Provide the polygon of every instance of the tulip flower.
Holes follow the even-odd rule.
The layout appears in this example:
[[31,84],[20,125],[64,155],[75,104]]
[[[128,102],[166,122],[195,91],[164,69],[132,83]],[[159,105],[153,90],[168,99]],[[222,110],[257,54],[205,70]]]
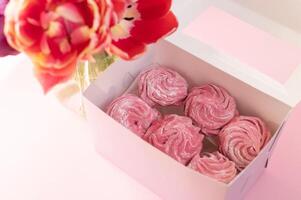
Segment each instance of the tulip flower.
[[111,17],[113,13],[113,3],[109,0],[80,0],[82,1],[64,0],[10,0],[5,11],[5,33],[9,44],[18,50],[26,53],[31,59],[35,66],[35,72],[36,76],[42,85],[45,93],[49,91],[54,86],[71,78],[76,68],[76,64],[79,60],[88,59],[96,52],[103,50],[110,42],[110,37],[107,37],[109,32]]
[[171,4],[171,0],[81,0],[77,1],[71,0],[10,0],[5,11],[5,21],[4,32],[7,40],[10,45],[19,51],[26,53],[31,59],[34,64],[36,77],[40,82],[43,87],[45,93],[47,92],[57,84],[61,83],[71,78],[75,71],[77,62],[84,60],[91,59],[93,54],[106,51],[127,60],[136,58],[145,51],[147,45],[153,43],[175,31],[178,25],[176,18],[170,10]]
[[140,55],[146,50],[146,45],[157,42],[160,39],[167,36],[172,33],[177,29],[178,25],[177,20],[175,16],[170,10],[172,0],[130,0],[127,4],[126,9],[123,13],[123,17],[120,22],[111,28],[112,45],[110,47],[109,51],[113,54],[120,56],[122,58],[127,60],[136,58]]

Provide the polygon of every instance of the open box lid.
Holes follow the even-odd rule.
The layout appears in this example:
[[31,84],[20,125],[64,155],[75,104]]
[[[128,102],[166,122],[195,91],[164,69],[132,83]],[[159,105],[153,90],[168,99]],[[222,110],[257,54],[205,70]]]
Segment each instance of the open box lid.
[[262,15],[257,12],[239,4],[237,0],[174,0],[173,6],[173,10],[177,16],[180,24],[179,30],[166,40],[176,45],[227,73],[237,78],[292,107],[294,107],[301,99],[301,34]]

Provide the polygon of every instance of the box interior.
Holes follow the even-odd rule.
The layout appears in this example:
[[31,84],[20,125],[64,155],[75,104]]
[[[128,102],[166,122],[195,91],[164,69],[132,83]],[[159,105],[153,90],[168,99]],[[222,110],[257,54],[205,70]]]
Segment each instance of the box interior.
[[[93,84],[99,89],[98,94],[91,95],[91,101],[104,111],[110,102],[115,98],[126,92],[130,92],[135,93],[136,85],[135,80],[140,72],[155,65],[165,66],[175,70],[185,77],[189,83],[190,87],[197,86],[208,83],[212,83],[217,84],[227,89],[230,94],[235,97],[240,113],[244,115],[258,116],[265,120],[272,132],[275,133],[291,109],[291,107],[267,95],[237,79],[227,74],[183,50],[166,41],[162,41],[158,45],[151,47],[146,55],[139,59],[132,62],[128,62],[120,61],[114,64],[103,73]],[[175,110],[172,108],[162,111],[165,113],[169,113]],[[87,90],[86,94],[89,94],[89,90]],[[115,80],[111,80],[113,76]]]
[[[200,57],[196,57],[180,48],[167,41],[162,41],[151,47],[144,56],[132,62],[122,61],[118,61],[108,68],[85,92],[86,108],[88,120],[92,127],[96,130],[95,135],[96,150],[105,157],[114,163],[130,175],[151,189],[156,193],[161,196],[168,199],[181,200],[189,195],[190,199],[197,200],[202,195],[211,199],[241,199],[254,183],[262,172],[280,133],[281,127],[285,121],[291,107],[284,103],[254,88],[211,65],[203,61]],[[223,86],[236,98],[239,111],[244,115],[251,115],[258,116],[266,121],[273,134],[273,138],[252,163],[229,184],[224,184],[195,172],[181,165],[158,150],[149,145],[116,122],[105,114],[106,107],[112,100],[126,92],[135,92],[136,86],[135,80],[138,74],[145,69],[157,64],[174,69],[184,76],[190,84],[190,87],[208,83],[214,83]],[[207,140],[205,145],[208,151],[213,151],[215,147]],[[124,162],[128,159],[140,160],[138,163]],[[163,112],[173,112],[174,108],[171,107]],[[120,154],[125,149],[127,149],[126,154]],[[202,185],[203,190],[199,190],[198,185]],[[169,189],[178,192],[168,192]],[[156,184],[159,179],[161,185]]]
[[[278,130],[286,119],[291,107],[256,89],[216,68],[196,57],[172,44],[167,41],[163,41],[150,48],[148,52],[141,58],[132,62],[118,61],[109,68],[86,90],[85,95],[90,102],[105,112],[108,105],[115,98],[127,92],[131,92],[135,93],[136,87],[136,78],[139,73],[144,70],[155,65],[165,66],[175,70],[185,77],[189,83],[191,87],[208,83],[212,83],[220,85],[227,89],[236,99],[240,113],[243,115],[249,115],[261,117],[268,125],[273,135],[273,144],[279,132]],[[213,151],[217,148],[210,142],[206,140],[205,147],[207,151]],[[163,109],[164,113],[174,112],[174,107]],[[244,173],[249,170],[244,170],[239,176],[245,176]],[[260,159],[265,159],[263,155]],[[232,180],[229,186],[234,182]]]

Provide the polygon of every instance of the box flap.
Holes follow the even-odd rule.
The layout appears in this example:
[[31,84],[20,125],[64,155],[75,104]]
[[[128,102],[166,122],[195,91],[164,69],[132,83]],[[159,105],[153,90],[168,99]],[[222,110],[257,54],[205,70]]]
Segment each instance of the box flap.
[[204,0],[200,1],[190,0],[174,0],[174,11],[178,17],[180,25],[178,32],[171,36],[167,40],[220,69],[227,73],[272,96],[292,107],[296,105],[301,99],[301,35],[298,33],[259,14],[254,11],[228,0]]

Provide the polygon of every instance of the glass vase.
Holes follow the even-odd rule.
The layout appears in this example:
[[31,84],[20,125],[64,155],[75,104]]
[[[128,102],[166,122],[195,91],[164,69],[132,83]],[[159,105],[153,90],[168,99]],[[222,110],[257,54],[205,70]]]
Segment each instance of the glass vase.
[[63,106],[73,111],[78,114],[82,117],[85,117],[85,110],[83,100],[83,93],[92,82],[97,79],[97,77],[101,75],[101,73],[105,70],[115,61],[115,57],[108,54],[104,52],[93,55],[93,59],[86,61],[81,61],[77,63],[76,70],[72,79],[60,85],[54,89],[54,93],[56,97]]

